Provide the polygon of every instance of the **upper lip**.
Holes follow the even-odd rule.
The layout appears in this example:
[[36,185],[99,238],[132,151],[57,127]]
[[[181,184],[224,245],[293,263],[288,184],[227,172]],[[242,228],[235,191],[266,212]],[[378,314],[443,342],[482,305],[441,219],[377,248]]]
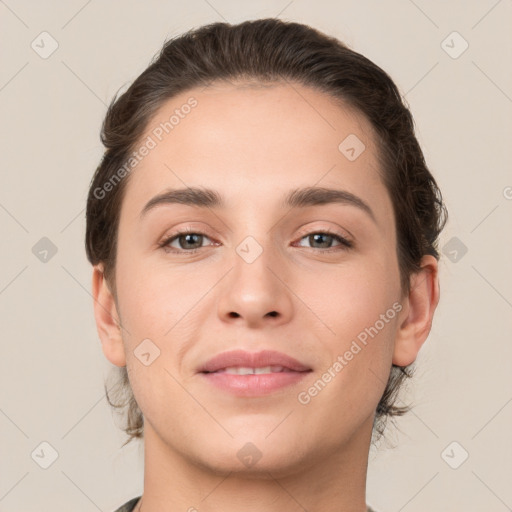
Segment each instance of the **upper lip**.
[[233,350],[225,352],[219,354],[210,359],[199,368],[198,372],[215,372],[230,367],[241,367],[258,368],[270,366],[281,366],[293,371],[302,372],[311,370],[311,368],[303,364],[294,358],[283,353],[271,350],[265,350],[258,352],[250,352],[242,350]]

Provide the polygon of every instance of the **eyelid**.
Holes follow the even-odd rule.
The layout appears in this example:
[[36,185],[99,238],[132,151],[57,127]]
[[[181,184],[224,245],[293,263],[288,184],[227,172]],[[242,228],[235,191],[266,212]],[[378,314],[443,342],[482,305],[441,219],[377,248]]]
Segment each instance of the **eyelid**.
[[354,237],[346,230],[343,232],[338,231],[338,230],[327,227],[322,227],[318,228],[316,227],[314,228],[305,228],[300,230],[299,239],[301,239],[309,235],[320,233],[327,234],[336,237],[340,238],[352,246],[354,243]]

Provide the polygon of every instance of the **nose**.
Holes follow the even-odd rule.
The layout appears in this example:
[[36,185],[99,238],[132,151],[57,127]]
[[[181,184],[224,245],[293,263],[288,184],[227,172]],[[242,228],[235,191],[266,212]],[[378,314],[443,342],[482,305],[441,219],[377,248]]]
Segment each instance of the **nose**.
[[267,325],[279,325],[290,321],[293,315],[293,293],[286,282],[286,264],[280,256],[270,249],[264,248],[262,252],[252,261],[244,256],[243,252],[234,252],[232,269],[224,281],[218,306],[218,314],[222,321],[242,325],[253,328],[263,327]]

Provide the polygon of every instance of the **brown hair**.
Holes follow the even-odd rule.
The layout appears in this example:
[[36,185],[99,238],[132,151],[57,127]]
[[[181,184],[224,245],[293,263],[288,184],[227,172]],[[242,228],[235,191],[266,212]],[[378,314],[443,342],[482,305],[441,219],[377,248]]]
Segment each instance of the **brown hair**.
[[[106,149],[92,180],[87,201],[86,252],[91,264],[103,263],[105,278],[116,297],[115,271],[117,235],[121,205],[129,175],[119,172],[130,158],[153,116],[166,100],[192,88],[206,86],[214,81],[231,81],[267,83],[295,82],[325,93],[341,104],[351,107],[370,122],[374,131],[383,181],[392,200],[397,232],[397,253],[402,291],[409,292],[410,274],[418,271],[421,258],[428,253],[438,258],[437,239],[446,222],[447,214],[438,186],[426,165],[422,151],[415,136],[413,119],[394,82],[382,69],[362,55],[348,48],[345,44],[306,25],[274,19],[259,19],[238,24],[214,23],[190,31],[165,43],[158,56],[124,93],[112,100],[102,126],[101,139]],[[130,440],[143,437],[143,417],[131,389],[126,367],[114,368],[119,372],[116,395],[120,401],[114,404],[105,385],[107,399],[113,408],[128,408],[124,429]],[[374,432],[382,435],[387,418],[404,414],[410,407],[397,405],[397,393],[404,379],[413,373],[412,365],[403,368],[393,365],[386,388],[376,410]],[[105,183],[115,183],[106,192]]]

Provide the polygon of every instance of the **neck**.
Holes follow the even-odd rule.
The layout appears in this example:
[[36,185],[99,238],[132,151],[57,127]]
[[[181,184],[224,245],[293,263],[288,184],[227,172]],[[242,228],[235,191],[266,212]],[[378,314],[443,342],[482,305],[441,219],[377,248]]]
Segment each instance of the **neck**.
[[135,511],[148,512],[172,512],[176,511],[199,512],[238,512],[242,509],[246,512],[274,512],[307,510],[311,512],[366,512],[365,494],[367,466],[372,424],[369,420],[343,448],[328,454],[322,454],[313,461],[311,455],[300,464],[294,464],[294,468],[262,468],[257,471],[253,468],[248,472],[241,472],[239,468],[220,473],[215,466],[209,466],[204,461],[192,460],[162,441],[149,423],[145,421],[144,493]]

